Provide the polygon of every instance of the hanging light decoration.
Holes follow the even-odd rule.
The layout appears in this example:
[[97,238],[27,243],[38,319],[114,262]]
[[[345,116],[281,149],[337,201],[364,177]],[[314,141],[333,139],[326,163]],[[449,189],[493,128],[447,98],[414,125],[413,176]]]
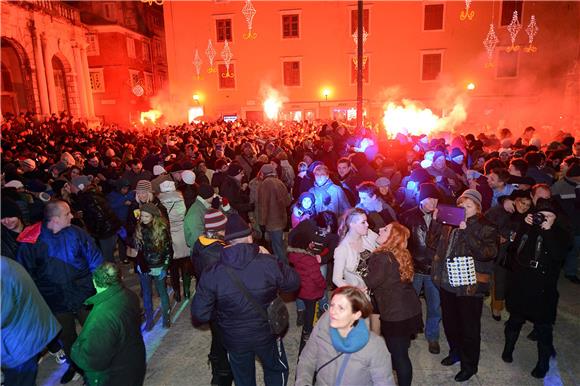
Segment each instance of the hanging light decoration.
[[483,42],[483,44],[486,50],[488,58],[488,63],[487,61],[486,68],[493,67],[492,58],[493,60],[493,55],[495,48],[499,41],[495,31],[493,23],[491,23],[486,37]]
[[224,61],[226,68],[226,73],[222,73],[221,76],[224,78],[232,78],[234,77],[234,73],[230,73],[229,69],[230,67],[231,60],[233,56],[227,40],[225,40],[224,47],[221,53],[221,56]]
[[[358,49],[358,28],[352,35],[354,42],[356,48]],[[368,36],[368,32],[363,28],[362,40],[363,42],[363,48]],[[362,67],[363,69],[365,68],[368,57],[365,55],[363,55]],[[355,68],[358,68],[358,60],[357,56],[353,56],[353,62],[355,66]]]
[[539,27],[537,25],[535,15],[531,15],[530,21],[525,31],[527,32],[529,45],[523,50],[527,53],[534,53],[537,51],[537,47],[533,45],[533,42],[535,37],[539,31]]
[[161,6],[163,5],[164,1],[165,0],[141,0],[142,3],[148,3],[150,6],[154,4]]
[[252,40],[257,37],[257,33],[253,32],[252,29],[253,23],[253,19],[257,11],[255,9],[253,5],[251,0],[247,0],[242,10],[242,14],[243,14],[246,20],[248,27],[248,32],[242,36],[247,40]]
[[472,0],[465,0],[465,9],[461,11],[460,16],[460,20],[463,21],[467,20],[471,20],[474,18],[475,12],[472,10],[470,10],[470,7]]
[[216,54],[216,50],[214,49],[210,38],[208,41],[208,45],[205,52],[209,60],[209,65],[210,65],[207,71],[209,73],[214,73],[218,70],[214,67],[214,59]]
[[514,10],[513,14],[512,19],[510,23],[507,28],[507,29],[510,34],[511,42],[511,46],[507,48],[506,47],[506,52],[511,52],[520,50],[520,46],[515,44],[516,39],[522,27],[520,22],[519,21],[518,16],[518,12]]
[[200,57],[198,49],[196,49],[195,52],[193,63],[195,67],[197,76],[197,80],[200,80],[201,67],[202,63],[201,57]]

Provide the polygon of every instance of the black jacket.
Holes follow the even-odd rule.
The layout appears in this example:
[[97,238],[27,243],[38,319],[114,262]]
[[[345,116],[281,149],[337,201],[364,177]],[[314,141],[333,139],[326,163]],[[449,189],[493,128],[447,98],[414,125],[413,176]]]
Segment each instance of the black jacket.
[[156,268],[168,266],[169,261],[173,259],[173,249],[169,226],[166,229],[161,246],[158,249],[153,243],[151,226],[144,225],[142,226],[143,240],[143,244],[139,249],[136,260],[142,272],[149,272],[150,268]]
[[[408,248],[413,258],[413,264],[416,273],[427,275],[431,275],[431,267],[433,258],[435,254],[435,248],[431,247],[427,245],[427,236],[429,229],[424,218],[424,214],[419,207],[415,207],[406,211],[400,215],[401,223],[407,227],[410,231],[410,236],[408,242]],[[434,220],[431,220],[430,227],[434,228],[433,231],[437,232],[436,228],[440,228],[441,224]]]
[[224,179],[220,189],[220,195],[228,200],[231,207],[234,209],[248,222],[248,212],[253,211],[252,204],[250,203],[249,192],[249,188],[244,191],[241,190],[240,183],[234,178],[230,176],[226,176]]
[[299,275],[289,266],[279,263],[273,255],[260,253],[257,244],[238,244],[223,248],[220,261],[209,268],[203,274],[191,304],[192,319],[199,323],[208,322],[212,317],[213,312],[217,309],[217,322],[223,331],[223,341],[227,350],[236,351],[246,351],[272,344],[276,338],[271,333],[268,323],[232,281],[226,271],[226,267],[231,268],[258,303],[262,305],[264,310],[276,298],[278,291],[285,292],[292,292],[297,290],[300,285]]
[[111,206],[103,195],[93,190],[80,193],[77,197],[78,209],[82,210],[84,223],[89,233],[94,237],[98,239],[103,239],[113,236],[120,229],[121,223],[111,208]]
[[220,256],[225,244],[223,241],[215,239],[210,239],[202,235],[199,238],[192,247],[191,258],[194,270],[194,274],[197,280],[198,285],[202,273],[209,267],[216,263],[220,258]]

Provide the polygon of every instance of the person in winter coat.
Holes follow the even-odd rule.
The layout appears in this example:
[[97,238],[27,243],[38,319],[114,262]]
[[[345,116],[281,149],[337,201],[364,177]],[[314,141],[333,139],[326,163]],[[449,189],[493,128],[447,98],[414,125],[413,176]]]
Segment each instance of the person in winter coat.
[[255,356],[260,357],[264,370],[264,380],[267,385],[285,385],[288,377],[288,365],[283,345],[282,338],[272,335],[268,321],[260,314],[232,280],[229,274],[237,276],[248,291],[264,309],[277,297],[278,291],[291,292],[299,288],[299,278],[295,271],[287,265],[278,263],[274,256],[260,252],[259,246],[253,243],[250,227],[239,214],[233,214],[228,217],[225,232],[225,241],[231,244],[222,251],[220,261],[212,266],[203,273],[191,305],[192,319],[198,323],[205,323],[214,317],[223,332],[223,342],[226,347],[236,386],[255,385]]
[[228,200],[232,208],[245,219],[247,223],[249,221],[248,213],[253,209],[250,203],[249,190],[248,184],[242,181],[245,172],[241,165],[236,163],[231,163],[228,168],[226,176],[220,188],[220,195]]
[[300,289],[297,297],[304,302],[304,322],[300,341],[299,354],[308,340],[313,327],[317,302],[321,299],[326,288],[326,281],[320,270],[321,256],[314,253],[311,249],[316,238],[317,229],[316,224],[311,219],[303,222],[291,231],[289,237],[288,257],[290,262],[300,277]]
[[169,268],[175,301],[181,302],[180,278],[183,283],[183,297],[188,300],[190,296],[190,290],[192,270],[189,257],[190,255],[190,249],[186,242],[184,230],[184,219],[187,211],[182,194],[176,190],[175,182],[167,175],[161,177],[159,186],[160,192],[157,197],[167,211],[170,228],[173,251],[174,255]]
[[[218,262],[222,251],[225,245],[224,239],[226,219],[225,215],[218,209],[209,208],[204,217],[205,231],[194,245],[192,249],[191,258],[198,285],[200,284],[201,277],[207,269]],[[212,338],[210,352],[208,356],[212,370],[212,377],[211,384],[221,386],[231,386],[233,377],[227,356],[227,352],[223,343],[223,333],[216,320],[212,318],[209,322]]]
[[[464,208],[466,218],[457,228],[447,224],[439,228],[431,228],[427,238],[430,245],[437,244],[437,251],[433,259],[432,272],[432,280],[440,291],[443,325],[450,349],[450,354],[440,362],[445,366],[450,366],[459,361],[461,362],[461,370],[455,377],[456,382],[464,382],[477,373],[480,353],[481,331],[481,316],[484,296],[489,290],[490,279],[493,268],[493,261],[497,255],[499,236],[493,224],[481,216],[481,195],[477,190],[467,189],[457,200],[458,205]],[[450,275],[448,267],[461,257],[471,257],[474,265],[475,275]],[[433,216],[436,221],[438,209]]]
[[316,215],[315,202],[315,198],[313,194],[309,192],[303,192],[299,197],[297,201],[293,206],[291,212],[291,222],[292,228],[296,227],[301,222],[308,219],[313,219]]
[[314,186],[308,190],[315,196],[315,207],[317,212],[320,212],[328,210],[334,212],[339,217],[348,209],[351,207],[349,202],[342,188],[333,183],[329,176],[329,170],[327,166],[320,164],[314,168]]
[[141,204],[140,213],[140,221],[135,230],[133,245],[138,250],[137,259],[137,272],[139,273],[146,319],[145,331],[150,331],[153,327],[152,281],[154,283],[161,300],[163,328],[170,328],[170,314],[169,301],[165,281],[168,267],[173,256],[173,251],[170,231],[168,222],[162,215],[158,207],[151,203]]
[[391,369],[390,355],[383,341],[377,336],[369,331],[367,319],[372,311],[372,307],[365,293],[358,288],[349,286],[336,289],[331,298],[330,308],[328,312],[324,313],[313,330],[309,340],[300,356],[297,369],[296,386],[366,385],[379,386],[392,386],[396,385]]
[[186,242],[189,247],[192,248],[204,231],[204,216],[209,209],[215,206],[215,209],[220,209],[223,213],[228,213],[232,210],[228,202],[222,197],[216,196],[210,185],[206,184],[201,184],[199,187],[199,193],[195,201],[188,210],[184,219],[184,230]]
[[407,241],[411,232],[404,226],[396,221],[386,226],[386,241],[374,251],[369,260],[369,272],[365,279],[368,287],[372,290],[378,305],[381,321],[381,332],[392,358],[393,368],[396,372],[399,386],[410,386],[412,382],[412,365],[408,353],[412,335],[416,335],[423,327],[421,312],[421,306],[418,296],[413,287],[413,259],[407,247]]
[[374,182],[366,181],[358,185],[357,188],[359,200],[357,207],[366,210],[370,228],[375,232],[392,222],[397,220],[397,216],[393,208],[379,197],[379,190]]
[[120,179],[116,181],[116,189],[110,192],[107,196],[107,200],[112,210],[121,223],[121,230],[118,232],[117,245],[120,260],[124,263],[129,263],[126,253],[127,245],[126,243],[127,239],[127,221],[131,204],[135,201],[135,191],[129,191],[130,185],[128,180]]
[[17,238],[24,228],[24,224],[22,220],[22,213],[17,203],[10,198],[2,197],[0,209],[1,213],[1,236],[0,240],[1,244],[0,251],[1,255],[12,259],[16,259],[17,252],[19,244]]
[[555,204],[549,200],[540,198],[537,202],[533,214],[528,214],[518,230],[513,244],[513,253],[511,257],[511,270],[508,274],[508,284],[506,302],[510,317],[505,326],[505,344],[501,359],[510,364],[513,360],[513,353],[521,328],[526,321],[532,321],[537,337],[538,361],[531,374],[536,378],[544,378],[549,369],[549,360],[554,352],[553,343],[553,326],[556,317],[559,294],[557,288],[557,283],[562,262],[566,252],[571,243],[571,235],[556,222],[558,211]]
[[[66,354],[70,359],[70,350],[77,337],[75,325],[77,319],[82,326],[89,312],[83,307],[83,302],[96,292],[91,279],[91,274],[104,260],[100,250],[87,232],[71,224],[72,215],[69,205],[63,201],[50,201],[45,208],[45,219],[43,223],[37,223],[24,229],[17,239],[21,244],[18,250],[17,259],[31,275],[44,299],[63,328],[60,337]],[[66,383],[72,379],[76,373],[83,371],[71,361],[69,368],[62,377],[61,382]]]
[[93,274],[93,280],[97,293],[86,300],[85,304],[93,306],[77,340],[73,346],[71,355],[73,359],[84,371],[87,385],[94,386],[120,385],[135,386],[143,385],[146,369],[145,346],[140,328],[141,320],[140,302],[137,295],[123,286],[120,276],[120,272],[115,264],[107,262],[95,270]]
[[58,336],[61,326],[47,305],[30,276],[20,264],[9,258],[1,255],[0,262],[1,288],[0,292],[2,305],[1,324],[2,343],[1,348],[1,365],[4,376],[3,383],[7,385],[30,386],[36,385],[36,379],[38,368],[38,356],[50,342]]
[[278,178],[275,168],[270,164],[266,164],[259,170],[263,180],[259,187],[256,206],[259,207],[258,214],[258,224],[266,230],[270,237],[271,246],[274,253],[281,262],[288,263],[284,242],[284,232],[288,222],[287,213],[287,209],[291,201],[290,196],[283,182]]

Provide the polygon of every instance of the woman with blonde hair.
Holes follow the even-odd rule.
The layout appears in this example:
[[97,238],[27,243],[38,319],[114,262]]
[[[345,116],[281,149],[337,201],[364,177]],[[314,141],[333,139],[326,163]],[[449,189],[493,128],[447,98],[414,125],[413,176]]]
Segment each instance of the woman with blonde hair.
[[414,272],[412,256],[407,248],[407,241],[411,232],[404,226],[397,222],[387,225],[385,231],[386,241],[375,250],[369,259],[369,272],[365,279],[367,286],[373,293],[377,303],[380,315],[381,333],[391,354],[393,369],[397,372],[398,386],[407,386],[412,384],[412,365],[408,353],[412,334],[417,334],[422,328],[421,304],[413,286],[413,278]]

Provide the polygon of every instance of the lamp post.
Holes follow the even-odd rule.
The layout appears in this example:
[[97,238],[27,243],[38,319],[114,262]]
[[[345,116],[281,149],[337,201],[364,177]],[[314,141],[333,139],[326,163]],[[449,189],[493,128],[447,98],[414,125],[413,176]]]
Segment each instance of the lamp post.
[[324,89],[323,92],[323,96],[325,97],[325,101],[328,101],[328,97],[330,93],[331,92],[327,89]]

